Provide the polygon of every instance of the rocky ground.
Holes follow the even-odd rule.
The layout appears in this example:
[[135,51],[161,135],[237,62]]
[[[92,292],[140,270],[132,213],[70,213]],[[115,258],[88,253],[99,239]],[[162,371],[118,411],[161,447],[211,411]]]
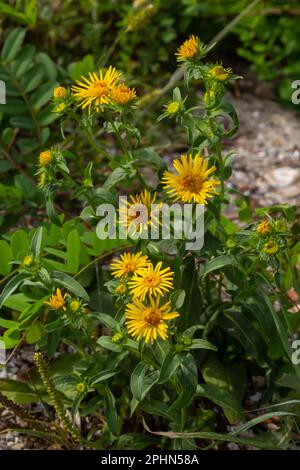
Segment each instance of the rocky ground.
[[230,97],[232,103],[236,109],[240,120],[240,128],[236,137],[228,142],[226,147],[235,151],[236,155],[233,166],[234,170],[230,180],[230,184],[245,194],[249,196],[252,206],[257,207],[286,203],[293,205],[299,204],[300,188],[300,114],[282,108],[275,102],[243,92],[240,98]]

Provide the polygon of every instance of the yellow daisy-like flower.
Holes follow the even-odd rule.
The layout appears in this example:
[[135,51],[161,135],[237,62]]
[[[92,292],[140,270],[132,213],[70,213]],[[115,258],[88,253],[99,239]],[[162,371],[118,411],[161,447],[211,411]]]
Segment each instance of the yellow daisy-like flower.
[[147,267],[139,270],[133,276],[129,283],[129,288],[132,292],[133,296],[142,300],[144,300],[147,294],[155,296],[162,295],[172,289],[173,289],[173,282],[174,274],[169,267],[162,269],[162,262],[158,262],[154,268],[153,264],[149,263]]
[[264,236],[268,234],[272,233],[272,225],[270,221],[264,221],[260,223],[259,224],[256,228],[256,231],[259,236]]
[[150,261],[146,255],[144,255],[140,252],[135,254],[129,253],[125,253],[120,256],[120,259],[116,259],[111,263],[112,275],[117,278],[126,277],[135,273],[140,269],[146,267]]
[[197,154],[193,160],[192,154],[188,156],[184,155],[181,156],[181,162],[177,158],[173,164],[177,174],[165,171],[163,177],[163,181],[164,187],[167,191],[168,195],[176,201],[180,200],[186,203],[198,203],[204,205],[207,203],[207,199],[213,197],[213,195],[217,194],[216,187],[221,183],[214,179],[209,179],[209,176],[215,171],[216,167],[214,166],[208,168],[208,159],[203,159]]
[[44,167],[49,165],[52,161],[53,157],[52,152],[49,150],[45,150],[47,151],[42,151],[39,155],[39,162],[40,166]]
[[178,48],[178,52],[175,54],[177,57],[177,61],[184,61],[193,59],[196,55],[199,49],[200,44],[200,40],[198,36],[192,35]]
[[173,312],[171,306],[171,302],[169,301],[160,306],[160,295],[155,299],[150,296],[150,305],[146,305],[141,301],[137,299],[134,299],[133,303],[128,304],[126,308],[125,315],[126,320],[124,324],[128,327],[128,331],[132,336],[138,340],[144,338],[146,343],[153,343],[159,335],[165,341],[168,337],[167,333],[168,327],[166,321],[171,320],[179,316],[178,312]]
[[61,291],[58,287],[56,290],[56,293],[51,296],[49,300],[49,301],[44,302],[48,305],[53,309],[55,310],[59,310],[61,309],[65,311],[66,311],[65,302],[65,300],[67,296],[67,294],[62,295]]
[[68,95],[68,92],[66,88],[61,86],[59,86],[55,88],[54,87],[53,96],[55,99],[64,98]]
[[221,65],[215,65],[210,71],[211,76],[217,80],[222,82],[227,80],[229,77],[231,72],[231,68],[225,68]]
[[128,87],[123,83],[118,86],[112,89],[111,94],[111,98],[113,103],[123,106],[128,104],[133,101],[136,97],[136,92],[134,88],[130,88]]
[[[159,223],[159,208],[161,207],[161,203],[156,204],[156,207],[151,207],[156,203],[157,193],[152,194],[145,189],[142,193],[135,195],[130,195],[128,200],[120,207],[119,211],[119,217],[118,221],[120,225],[129,228],[129,233],[132,228],[139,233],[151,226],[157,227]],[[137,218],[138,216],[140,223],[132,224]]]
[[118,83],[118,82],[121,75],[114,67],[110,66],[105,73],[101,68],[98,75],[94,72],[89,74],[89,79],[85,77],[81,77],[81,81],[76,81],[77,85],[72,85],[72,91],[75,97],[79,99],[82,109],[88,108],[90,113],[93,102],[98,109],[102,105],[112,103],[111,93],[113,89]]
[[271,241],[266,242],[263,247],[263,251],[265,254],[272,255],[277,254],[279,250],[279,245],[273,240],[269,240]]

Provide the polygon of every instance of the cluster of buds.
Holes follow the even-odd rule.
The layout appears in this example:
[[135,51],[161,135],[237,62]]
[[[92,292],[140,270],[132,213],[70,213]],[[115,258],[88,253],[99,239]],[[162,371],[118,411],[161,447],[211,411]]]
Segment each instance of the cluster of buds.
[[38,167],[37,174],[39,178],[39,182],[38,184],[41,189],[57,181],[57,171],[63,176],[68,175],[69,171],[62,153],[58,148],[54,148],[41,151],[38,158]]
[[72,104],[73,100],[72,94],[64,87],[63,86],[59,86],[55,88],[54,87],[53,96],[53,101],[52,99],[53,107],[53,112],[54,112],[60,115],[64,113],[71,104]]
[[51,310],[56,311],[61,313],[63,318],[68,322],[73,324],[73,326],[77,327],[81,327],[86,320],[86,309],[85,305],[82,300],[74,297],[67,293],[62,294],[61,290],[58,287],[55,292],[45,303],[45,304],[49,306]]
[[261,255],[261,256],[266,258],[275,257],[279,255],[280,251],[285,248],[287,243],[288,227],[286,223],[283,219],[275,219],[269,218],[258,223],[255,230],[257,239],[258,239],[257,248]]

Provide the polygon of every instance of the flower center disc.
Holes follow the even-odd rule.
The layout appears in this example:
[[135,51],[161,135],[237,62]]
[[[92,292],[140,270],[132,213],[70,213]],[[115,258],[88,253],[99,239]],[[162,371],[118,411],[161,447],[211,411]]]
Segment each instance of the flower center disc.
[[150,308],[145,312],[144,317],[145,322],[146,322],[151,325],[156,325],[160,322],[161,318],[161,316],[159,310],[154,308]]
[[182,179],[181,183],[183,187],[191,192],[196,193],[198,193],[201,189],[202,186],[201,181],[200,179],[192,175],[188,175]]
[[160,283],[160,277],[152,274],[146,277],[145,276],[144,282],[145,286],[150,287],[157,287]]
[[89,89],[89,92],[91,96],[95,96],[99,98],[100,98],[108,93],[109,89],[109,87],[103,81],[99,81],[92,84]]

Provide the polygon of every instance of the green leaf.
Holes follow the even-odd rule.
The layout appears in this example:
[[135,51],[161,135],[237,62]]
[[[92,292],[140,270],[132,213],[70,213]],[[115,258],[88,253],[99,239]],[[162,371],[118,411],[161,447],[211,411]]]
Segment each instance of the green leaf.
[[79,261],[81,249],[81,241],[78,233],[77,230],[72,230],[69,234],[67,240],[67,257],[68,271],[72,273],[76,273],[78,271],[79,265]]
[[166,355],[166,356],[162,364],[158,381],[158,383],[162,384],[170,380],[175,373],[180,364],[181,360],[182,360],[181,355],[180,356],[177,352],[171,351]]
[[92,387],[99,383],[103,381],[105,381],[119,373],[118,371],[110,369],[106,369],[95,375],[90,378],[90,384]]
[[136,161],[140,163],[144,163],[146,165],[151,165],[158,169],[162,169],[166,168],[166,165],[160,156],[151,148],[142,148],[134,151],[134,157]]
[[175,309],[178,309],[182,307],[184,303],[185,299],[185,291],[181,289],[176,289],[170,296],[170,300]]
[[26,333],[26,342],[29,344],[34,344],[36,343],[43,337],[44,333],[44,328],[40,322],[37,322],[30,326]]
[[142,397],[144,378],[147,371],[149,367],[146,363],[142,362],[139,362],[133,371],[131,377],[130,382],[130,386],[133,397],[134,398],[138,401],[141,401]]
[[198,377],[197,367],[194,358],[191,354],[187,354],[183,359],[176,373],[179,385],[180,385],[181,391],[179,396],[171,406],[168,411],[179,410],[189,405],[193,399],[196,392]]
[[13,257],[21,262],[22,256],[19,256],[23,254],[23,255],[27,253],[29,248],[29,243],[28,238],[26,234],[23,230],[20,229],[13,233],[13,234],[10,241],[11,245],[12,253]]
[[85,289],[82,287],[80,283],[66,273],[56,271],[52,271],[51,276],[52,280],[59,284],[63,286],[72,293],[88,302],[89,300],[89,296]]
[[111,316],[107,314],[99,312],[93,312],[93,313],[89,315],[99,320],[99,322],[109,328],[114,332],[118,327],[118,322]]
[[39,258],[42,251],[44,245],[46,232],[44,227],[41,226],[36,229],[31,241],[30,248],[30,252],[36,257],[34,258]]
[[4,302],[8,299],[24,280],[29,278],[30,276],[29,274],[23,273],[19,273],[11,279],[10,280],[5,286],[0,296],[0,308],[3,306]]
[[113,450],[142,450],[156,444],[159,445],[159,440],[151,436],[147,436],[142,434],[134,433],[127,433],[120,436],[113,446]]
[[1,52],[1,57],[3,60],[8,62],[13,60],[16,56],[20,50],[26,33],[26,30],[21,28],[16,28],[9,33],[4,43],[4,45]]
[[197,338],[192,340],[192,344],[188,346],[188,349],[205,349],[210,350],[217,351],[217,347],[210,342],[206,340]]
[[295,416],[295,413],[276,411],[278,412],[269,412],[252,419],[246,423],[242,424],[234,429],[234,431],[230,432],[230,435],[235,436],[246,431],[250,429],[256,425],[268,419],[270,419],[274,417],[285,416]]
[[108,386],[106,386],[105,389],[105,402],[106,412],[105,414],[109,428],[113,435],[118,435],[120,427],[117,413],[115,405],[115,399],[113,394]]
[[128,178],[128,171],[125,169],[121,167],[118,167],[112,172],[103,185],[103,188],[108,190],[110,189],[120,182],[127,178]]
[[12,257],[12,251],[10,246],[8,242],[4,240],[0,240],[0,275],[5,276],[9,274],[12,268],[11,262],[13,258]]
[[0,379],[0,392],[4,395],[9,399],[19,404],[35,403],[40,401],[40,396],[33,390],[31,388],[28,383],[15,380],[5,379]]
[[200,266],[200,270],[199,271],[201,276],[204,276],[211,272],[216,271],[221,269],[225,266],[233,266],[238,267],[238,263],[236,257],[235,257],[231,255],[221,255],[211,260],[201,264]]
[[116,344],[111,341],[111,337],[107,336],[102,336],[97,340],[97,344],[98,344],[103,348],[116,352],[120,352],[122,351],[122,347]]
[[40,64],[35,64],[30,70],[24,77],[22,81],[22,86],[24,89],[25,93],[28,93],[32,91],[39,86],[39,85],[43,79],[44,75],[44,67]]

